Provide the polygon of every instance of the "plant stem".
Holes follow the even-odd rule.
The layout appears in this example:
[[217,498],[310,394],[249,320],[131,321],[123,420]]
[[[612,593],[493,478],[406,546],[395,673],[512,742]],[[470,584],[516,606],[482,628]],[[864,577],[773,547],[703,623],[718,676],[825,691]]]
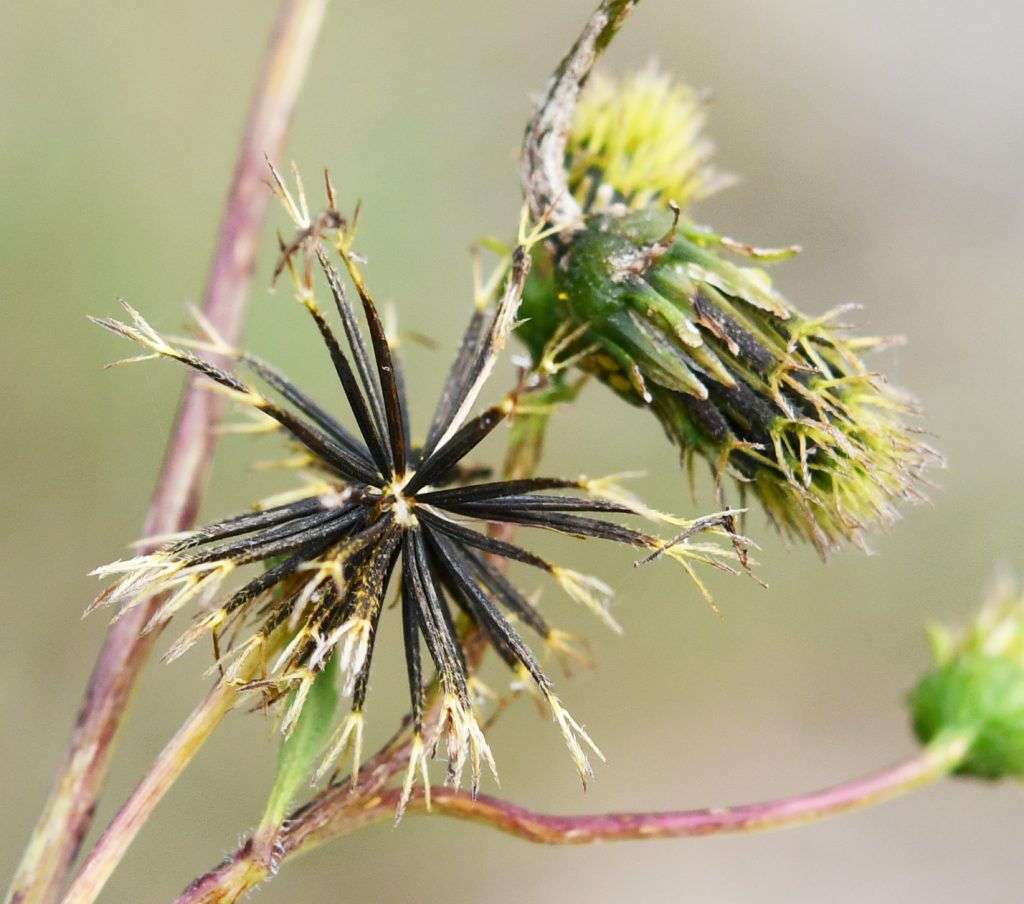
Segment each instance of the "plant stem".
[[555,816],[537,813],[485,796],[473,797],[463,792],[441,789],[432,794],[432,810],[449,816],[483,823],[528,841],[550,844],[586,844],[594,842],[677,838],[779,829],[817,821],[852,810],[868,807],[902,795],[946,776],[960,763],[971,741],[961,736],[930,746],[910,760],[850,782],[807,794],[765,802],[730,807],[646,813],[617,813],[593,816]]
[[261,857],[254,857],[252,853],[254,843],[251,838],[236,854],[225,860],[223,864],[198,879],[176,900],[176,904],[231,904],[236,901],[244,894],[262,882],[270,873],[270,868],[266,866]]
[[[139,634],[160,601],[156,600],[131,610],[110,629],[88,685],[68,747],[48,799],[5,899],[8,904],[51,904],[57,896],[91,822],[100,789],[109,764],[121,719],[140,671],[158,634]],[[284,0],[271,35],[262,75],[251,106],[202,306],[205,316],[230,343],[240,335],[258,243],[270,195],[263,184],[266,153],[276,158],[281,152],[295,102],[328,0]],[[197,388],[195,379],[187,381],[145,526],[147,537],[177,531],[192,525],[206,479],[222,407],[221,397]]]
[[232,685],[219,681],[193,712],[160,754],[146,775],[116,815],[72,882],[64,899],[64,904],[92,904],[138,832],[163,796],[237,700],[237,689]]
[[[589,816],[559,816],[537,813],[488,796],[445,788],[432,790],[430,812],[484,824],[531,842],[562,845],[614,841],[678,838],[778,829],[816,821],[890,800],[947,776],[960,763],[972,740],[960,733],[936,740],[913,758],[870,775],[820,791],[772,801],[729,807],[645,813],[617,813]],[[292,816],[280,838],[278,857],[272,868],[322,843],[375,822],[392,818],[401,792],[395,789],[354,802],[328,791]],[[254,861],[249,842],[210,873],[198,879],[174,904],[220,904],[234,901],[269,875],[270,866]],[[421,790],[415,793],[406,813],[423,812],[426,804]]]
[[582,211],[568,187],[565,166],[565,150],[579,94],[600,54],[604,51],[640,0],[603,0],[584,28],[576,42],[551,77],[538,103],[537,109],[527,126],[522,150],[521,175],[523,191],[533,218],[537,221],[546,221],[555,226],[571,227],[582,218]]

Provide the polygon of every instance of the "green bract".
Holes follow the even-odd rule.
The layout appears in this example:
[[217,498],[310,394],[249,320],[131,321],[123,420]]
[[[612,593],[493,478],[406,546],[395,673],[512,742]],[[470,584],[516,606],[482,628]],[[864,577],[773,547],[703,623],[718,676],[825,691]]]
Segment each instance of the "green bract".
[[858,354],[881,340],[844,338],[833,313],[817,319],[807,318],[785,301],[761,269],[731,262],[713,249],[719,238],[693,229],[676,229],[671,211],[654,210],[590,215],[583,228],[564,238],[554,252],[549,288],[540,275],[526,298],[523,314],[533,319],[528,337],[536,352],[544,326],[553,322],[583,330],[578,341],[582,365],[630,402],[649,408],[687,459],[697,454],[709,461],[718,480],[729,474],[749,487],[784,534],[812,542],[823,554],[845,539],[861,543],[864,527],[890,524],[897,516],[895,500],[921,498],[919,487],[923,471],[936,456],[902,422],[912,405],[866,367]]

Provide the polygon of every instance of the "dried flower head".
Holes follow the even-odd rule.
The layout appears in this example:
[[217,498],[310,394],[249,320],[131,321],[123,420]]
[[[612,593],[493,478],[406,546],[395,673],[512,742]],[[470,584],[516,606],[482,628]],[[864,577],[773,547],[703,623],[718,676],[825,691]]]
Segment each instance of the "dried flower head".
[[[760,249],[696,226],[681,215],[681,207],[700,195],[687,186],[714,183],[706,168],[707,150],[687,118],[686,90],[646,76],[625,82],[617,101],[598,83],[597,116],[584,99],[568,146],[569,186],[581,203],[584,219],[562,231],[540,252],[524,297],[522,336],[536,359],[554,335],[575,337],[567,352],[583,370],[595,374],[624,398],[653,412],[690,466],[695,453],[710,462],[718,486],[727,474],[752,491],[784,535],[809,541],[824,555],[845,540],[864,546],[864,530],[891,524],[898,516],[897,501],[922,499],[923,472],[939,458],[905,422],[916,406],[864,363],[862,353],[892,343],[892,338],[850,337],[841,321],[843,307],[816,318],[803,315],[776,290],[761,265],[791,257],[799,248]],[[697,141],[686,153],[678,145]]]
[[[151,625],[160,625],[188,603],[200,604],[200,616],[166,654],[172,661],[208,633],[229,650],[217,661],[228,679],[275,700],[290,695],[282,723],[286,733],[294,724],[316,676],[333,657],[353,707],[324,754],[321,776],[347,751],[354,754],[353,777],[357,779],[364,707],[379,621],[391,587],[400,599],[411,702],[413,745],[401,806],[441,737],[445,737],[449,780],[457,784],[468,760],[475,790],[483,763],[495,768],[471,694],[473,662],[457,620],[476,627],[514,673],[546,703],[584,780],[590,771],[584,745],[601,754],[555,695],[552,683],[513,623],[527,627],[558,655],[576,655],[568,635],[552,627],[528,597],[505,575],[504,562],[519,562],[547,574],[571,597],[613,627],[609,588],[599,580],[553,564],[509,539],[510,526],[539,527],[573,537],[610,540],[674,559],[701,585],[692,567],[699,562],[734,572],[731,561],[746,564],[729,512],[688,523],[650,510],[608,481],[581,478],[489,479],[466,460],[495,428],[526,405],[538,375],[528,373],[501,401],[469,416],[513,326],[530,260],[527,243],[514,250],[496,309],[488,304],[497,291],[481,293],[423,442],[412,440],[400,358],[365,285],[352,249],[353,229],[336,211],[329,181],[329,211],[311,218],[301,191],[296,202],[278,177],[277,190],[301,232],[281,257],[331,359],[356,427],[351,430],[270,365],[223,342],[206,323],[201,340],[167,340],[126,304],[132,323],[100,319],[99,324],[147,349],[147,356],[173,359],[203,374],[219,389],[285,434],[298,451],[291,464],[314,475],[294,492],[172,540],[154,552],[97,569],[97,574],[119,578],[94,604],[129,607],[156,593],[167,594]],[[323,271],[344,330],[346,351],[314,299],[313,262]],[[608,519],[632,514],[675,525],[681,533],[670,541]],[[360,299],[369,343],[363,335],[341,275],[329,258],[323,242],[334,246]],[[429,709],[421,653],[422,641],[436,670],[437,726],[424,725]],[[224,580],[247,564],[263,569],[229,595],[219,592]],[[222,368],[200,353],[227,360],[260,379],[278,398]],[[703,531],[725,539],[725,545],[691,539]]]

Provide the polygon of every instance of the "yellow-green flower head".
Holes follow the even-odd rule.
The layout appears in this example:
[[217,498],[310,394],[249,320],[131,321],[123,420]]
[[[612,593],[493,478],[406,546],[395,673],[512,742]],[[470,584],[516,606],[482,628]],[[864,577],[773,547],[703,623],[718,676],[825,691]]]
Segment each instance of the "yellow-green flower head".
[[697,90],[676,81],[653,64],[618,83],[608,77],[594,76],[580,98],[569,139],[567,164],[570,188],[583,208],[602,209],[621,202],[635,209],[672,202],[683,208],[706,197],[734,181],[710,164],[714,146],[702,133],[706,117],[706,100]]
[[922,743],[929,743],[939,737],[959,733],[969,739],[969,747],[957,773],[987,779],[1010,777],[1024,778],[1024,596],[1005,585],[994,594],[992,599],[961,635],[940,627],[931,627],[929,637],[937,666],[921,680],[909,699],[915,733]]

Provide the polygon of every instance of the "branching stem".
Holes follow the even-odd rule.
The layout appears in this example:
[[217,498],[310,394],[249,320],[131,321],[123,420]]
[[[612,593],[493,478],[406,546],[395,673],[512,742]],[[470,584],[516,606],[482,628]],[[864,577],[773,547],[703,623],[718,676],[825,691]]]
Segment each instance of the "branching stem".
[[[158,633],[139,634],[159,603],[158,599],[130,611],[110,629],[94,669],[71,738],[48,799],[6,897],[7,904],[51,904],[57,896],[92,821],[95,806],[112,755],[122,715]],[[328,0],[283,0],[267,51],[265,67],[250,110],[202,307],[207,319],[229,343],[237,340],[240,333],[259,239],[270,195],[265,186],[265,154],[278,157]],[[197,387],[197,380],[188,379],[145,526],[146,537],[184,530],[193,522],[209,468],[223,401],[219,396]]]
[[156,806],[199,749],[235,704],[237,695],[236,687],[219,681],[162,751],[135,790],[115,816],[112,822],[86,860],[63,900],[64,904],[92,904],[128,848]]
[[[499,799],[446,788],[434,789],[431,794],[432,813],[484,824],[533,843],[576,845],[607,841],[680,838],[778,829],[823,820],[832,816],[884,802],[941,779],[957,767],[971,744],[970,736],[952,735],[936,740],[912,759],[852,781],[803,795],[738,806],[692,810],[640,813],[617,813],[587,816],[558,816],[534,812]],[[323,843],[373,823],[392,818],[400,793],[396,790],[353,798],[330,788],[310,804],[294,813],[279,841],[277,861],[272,865],[257,862],[248,843],[185,891],[175,904],[211,904],[232,902],[266,878],[284,862]],[[424,812],[425,804],[422,792],[416,792],[406,812]]]

